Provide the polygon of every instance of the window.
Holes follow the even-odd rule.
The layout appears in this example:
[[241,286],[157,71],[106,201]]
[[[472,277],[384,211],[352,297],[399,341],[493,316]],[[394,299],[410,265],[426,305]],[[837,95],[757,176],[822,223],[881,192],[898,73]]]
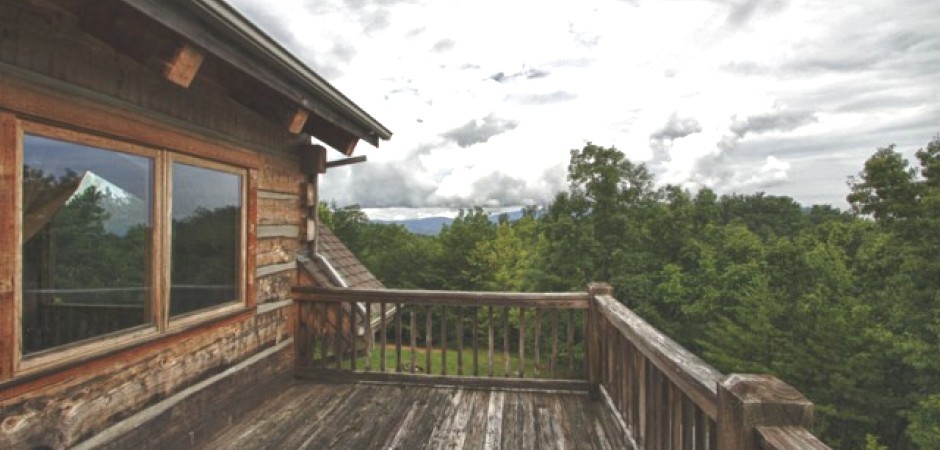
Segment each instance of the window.
[[246,169],[154,149],[34,124],[25,124],[22,140],[21,223],[20,354],[26,359],[70,346],[91,345],[106,337],[150,335],[245,305],[246,227]]
[[153,323],[151,308],[152,221],[154,164],[152,158],[27,134],[23,140],[22,237],[22,351],[24,355],[124,329]]
[[171,262],[170,317],[234,301],[239,298],[242,198],[241,177],[232,173],[175,162],[172,165],[172,241]]

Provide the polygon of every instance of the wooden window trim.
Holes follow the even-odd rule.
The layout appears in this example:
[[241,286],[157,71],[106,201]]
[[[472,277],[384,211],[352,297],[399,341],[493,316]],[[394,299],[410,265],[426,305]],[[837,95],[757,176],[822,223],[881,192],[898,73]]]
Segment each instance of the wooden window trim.
[[19,249],[20,243],[22,212],[20,189],[22,182],[22,142],[18,119],[12,114],[0,112],[0,380],[13,378],[19,356],[19,301],[21,277],[19,272],[21,266]]
[[[257,169],[194,155],[190,151],[184,154],[155,145],[139,144],[103,136],[93,132],[36,121],[21,120],[14,114],[0,110],[0,240],[0,386],[10,381],[29,378],[78,364],[86,360],[129,350],[141,345],[190,331],[252,311],[255,306],[253,265],[257,222]],[[26,133],[59,140],[152,158],[154,171],[152,218],[153,222],[151,300],[154,322],[25,355],[21,355],[22,247],[21,237],[22,217],[22,181],[23,139]],[[169,254],[170,169],[174,161],[236,174],[241,177],[241,210],[239,298],[229,303],[183,315],[170,321],[168,316]],[[243,157],[231,158],[244,164]]]

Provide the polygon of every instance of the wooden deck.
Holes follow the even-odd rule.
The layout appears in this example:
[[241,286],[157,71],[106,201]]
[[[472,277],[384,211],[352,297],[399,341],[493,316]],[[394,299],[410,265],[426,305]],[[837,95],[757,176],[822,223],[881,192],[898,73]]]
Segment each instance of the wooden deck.
[[234,423],[203,448],[216,449],[328,449],[423,449],[454,448],[555,449],[628,449],[622,429],[603,401],[590,401],[586,392],[478,389],[455,387],[408,386],[366,383],[329,383],[297,381],[286,387],[240,423]]

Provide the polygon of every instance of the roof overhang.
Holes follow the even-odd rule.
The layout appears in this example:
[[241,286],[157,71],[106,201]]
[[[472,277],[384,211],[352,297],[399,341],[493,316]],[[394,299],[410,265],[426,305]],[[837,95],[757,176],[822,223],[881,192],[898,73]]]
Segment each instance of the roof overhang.
[[[380,141],[389,139],[393,133],[226,3],[220,0],[119,0],[182,38],[186,43],[195,47],[251,79],[251,85],[260,84],[278,98],[280,103],[293,102],[296,108],[285,121],[291,123],[291,132],[308,134],[349,156],[360,138],[377,147]],[[258,99],[254,103],[268,103],[268,100]],[[218,74],[217,78],[223,78],[225,74]]]

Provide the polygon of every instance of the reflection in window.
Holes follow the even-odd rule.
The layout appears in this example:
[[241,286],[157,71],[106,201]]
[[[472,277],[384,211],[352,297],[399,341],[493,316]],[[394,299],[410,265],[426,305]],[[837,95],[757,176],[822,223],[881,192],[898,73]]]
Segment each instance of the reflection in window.
[[149,158],[26,134],[23,147],[22,286],[22,352],[26,354],[152,322],[150,266],[153,161]]
[[172,226],[170,317],[221,304],[239,300],[239,275],[241,244],[241,177],[235,174],[178,163],[172,164]]

